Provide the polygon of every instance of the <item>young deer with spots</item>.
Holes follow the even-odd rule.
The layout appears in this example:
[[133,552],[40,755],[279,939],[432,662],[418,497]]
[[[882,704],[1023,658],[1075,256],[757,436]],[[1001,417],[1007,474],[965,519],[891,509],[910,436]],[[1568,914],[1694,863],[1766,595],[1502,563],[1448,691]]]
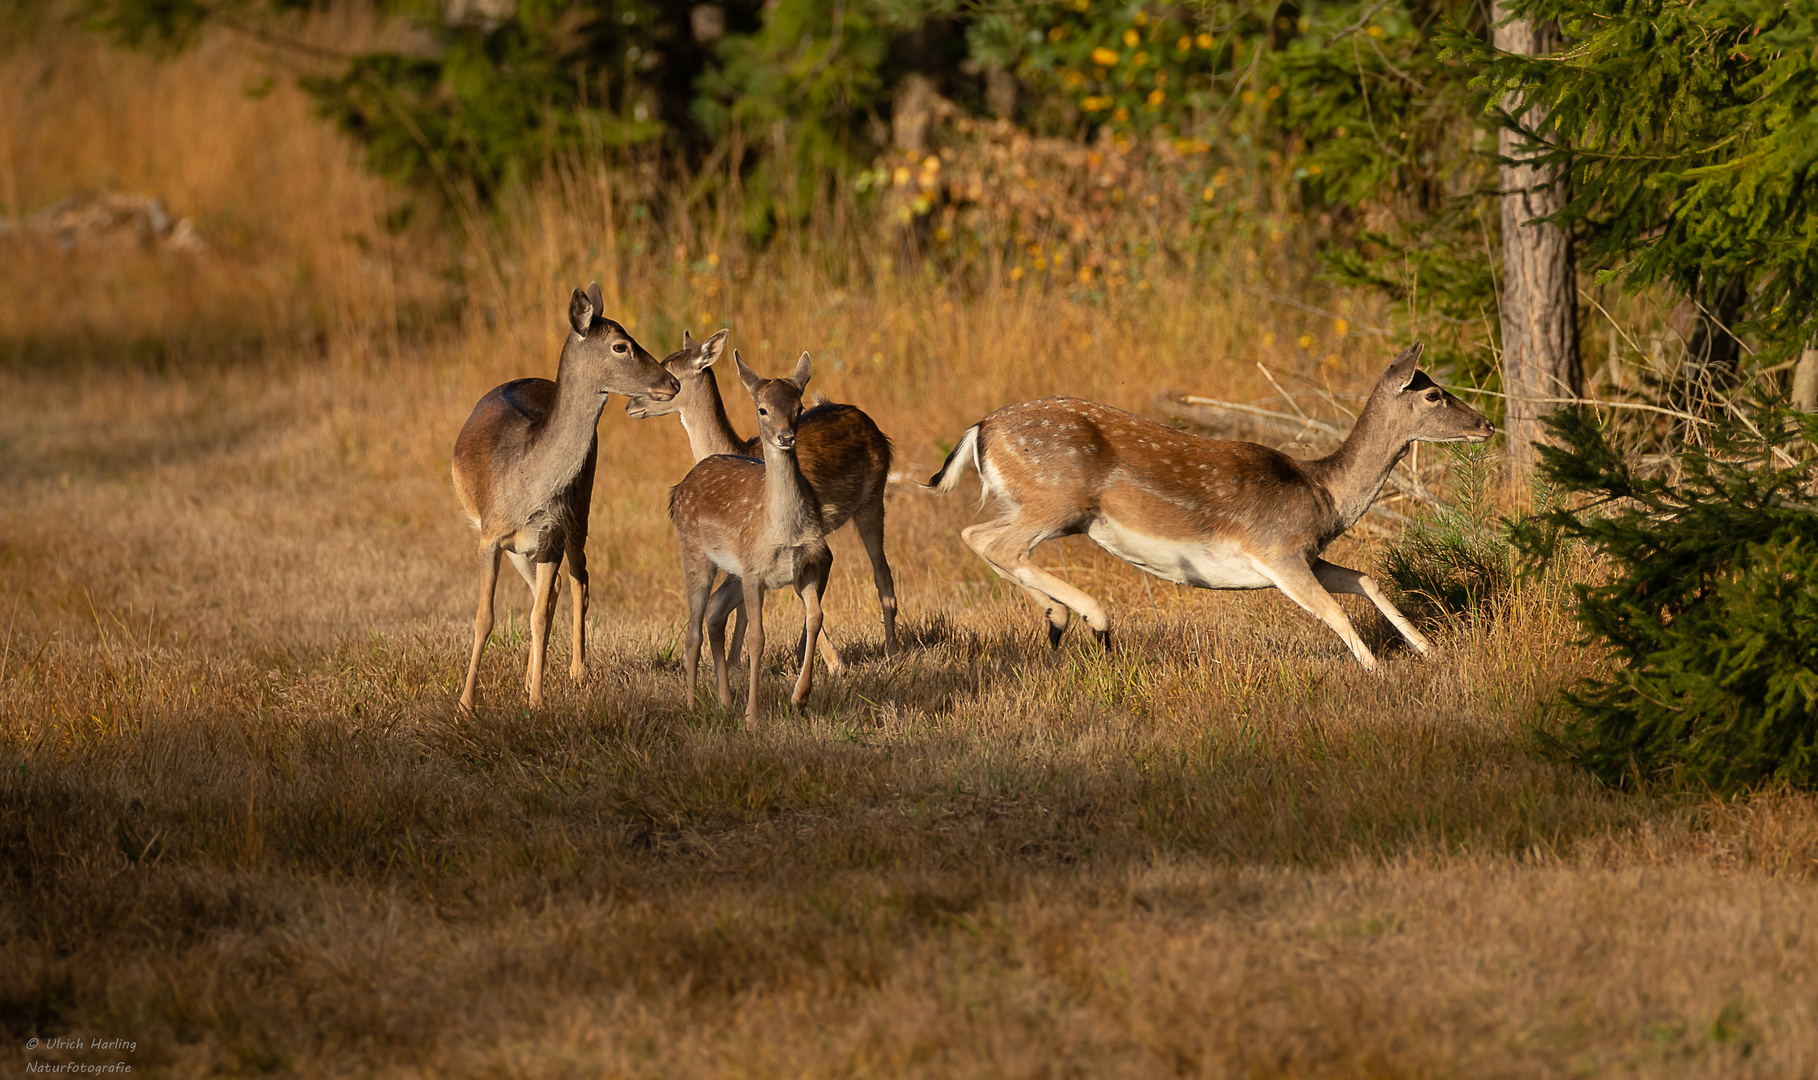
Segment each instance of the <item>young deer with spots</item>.
[[480,534],[480,592],[471,659],[461,699],[462,709],[472,709],[479,662],[493,624],[493,601],[501,554],[507,556],[532,589],[531,646],[526,682],[531,707],[539,705],[548,632],[558,593],[555,574],[565,560],[573,588],[573,650],[571,674],[578,683],[586,678],[584,623],[588,596],[585,546],[597,452],[597,424],[610,392],[665,400],[677,393],[677,382],[616,322],[600,317],[601,299],[597,283],[572,293],[568,314],[571,329],[560,355],[556,381],[529,377],[502,384],[481,398],[457,438],[452,466],[453,483],[466,513]]
[[[717,454],[703,458],[671,492],[671,516],[678,533],[689,616],[684,652],[684,675],[691,693],[696,680],[704,619],[708,626],[720,700],[730,707],[729,665],[724,654],[724,625],[732,607],[742,598],[748,621],[748,667],[747,726],[756,726],[760,712],[759,680],[764,644],[763,604],[765,591],[793,586],[805,608],[804,643],[791,704],[802,707],[810,693],[813,673],[812,654],[823,624],[822,603],[832,563],[819,505],[799,465],[797,451],[802,393],[811,375],[810,354],[802,353],[794,373],[786,379],[762,379],[734,353],[740,377],[755,403],[762,459]],[[712,590],[716,568],[729,576],[720,589]]]
[[939,493],[952,491],[967,463],[978,471],[986,497],[996,497],[1004,513],[963,530],[962,538],[997,574],[1019,585],[1048,617],[1050,643],[1057,646],[1073,611],[1109,646],[1107,614],[1093,598],[1034,565],[1031,551],[1048,539],[1084,533],[1112,554],[1162,579],[1212,590],[1276,587],[1335,631],[1367,671],[1377,662],[1331,594],[1365,595],[1421,655],[1433,647],[1365,574],[1322,560],[1321,552],[1364,514],[1413,441],[1483,443],[1495,430],[1491,423],[1417,370],[1418,342],[1389,365],[1342,446],[1324,458],[1302,461],[1256,443],[1225,441],[1181,432],[1132,414],[1078,399],[1050,398],[1003,407],[967,430],[927,487]]
[[[891,443],[866,413],[851,405],[823,403],[805,411],[800,418],[795,449],[799,467],[819,503],[823,530],[830,535],[851,521],[871,563],[883,620],[885,653],[892,656],[900,651],[895,629],[897,607],[893,576],[884,549],[884,499],[892,454]],[[698,345],[685,333],[682,350],[664,359],[664,368],[679,381],[679,393],[663,402],[634,398],[626,406],[627,415],[641,419],[677,413],[687,435],[695,462],[714,455],[759,456],[759,439],[741,439],[729,421],[712,367],[722,354],[728,330],[722,330]],[[838,675],[844,667],[830,637],[821,637],[820,650],[831,672]],[[730,663],[737,663],[744,617],[740,606],[740,621],[728,653]]]

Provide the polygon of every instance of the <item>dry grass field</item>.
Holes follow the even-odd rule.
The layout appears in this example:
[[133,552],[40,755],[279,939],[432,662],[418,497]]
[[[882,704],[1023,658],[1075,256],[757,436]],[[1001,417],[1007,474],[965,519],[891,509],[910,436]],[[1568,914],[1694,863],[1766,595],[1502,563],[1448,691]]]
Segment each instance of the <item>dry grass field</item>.
[[[1532,750],[1535,704],[1587,665],[1557,583],[1529,587],[1495,618],[1437,629],[1440,657],[1417,663],[1375,617],[1362,625],[1386,672],[1364,675],[1335,636],[1278,594],[1196,593],[1143,577],[1080,539],[1046,547],[1044,562],[1107,601],[1121,644],[1107,656],[1078,628],[1051,654],[1038,615],[959,544],[977,487],[943,500],[896,488],[888,520],[908,654],[885,659],[865,557],[850,532],[838,536],[828,628],[855,662],[845,678],[820,678],[806,717],[776,710],[757,732],[680,681],[683,610],[666,491],[689,467],[682,428],[606,410],[594,502],[592,681],[573,686],[558,634],[546,708],[524,708],[525,595],[508,572],[474,717],[456,710],[474,608],[473,542],[448,483],[448,450],[473,401],[501,380],[553,373],[568,289],[598,276],[614,312],[656,353],[723,324],[754,367],[777,373],[804,347],[817,356],[814,390],[864,406],[895,439],[901,469],[924,479],[965,426],[1001,403],[1062,391],[1142,411],[1168,386],[1246,401],[1273,393],[1253,361],[1295,378],[1362,390],[1396,346],[1256,295],[1261,286],[1369,323],[1365,300],[1321,292],[1289,246],[1087,304],[1034,287],[969,294],[889,265],[833,274],[851,239],[752,254],[719,245],[711,221],[664,238],[631,231],[615,173],[577,168],[516,203],[460,254],[428,223],[387,229],[398,196],[367,175],[280,75],[262,101],[242,93],[268,70],[256,50],[225,36],[164,64],[52,27],[0,57],[0,213],[24,215],[80,188],[154,192],[197,224],[201,253],[0,241],[0,1059],[9,1076],[39,1062],[125,1063],[147,1075],[800,1076],[1812,1076],[1818,1068],[1818,803],[1790,792],[1739,802],[1610,794]],[[780,695],[795,600],[772,598],[772,693]],[[130,1040],[131,1051],[27,1047],[57,1038]],[[1370,566],[1381,534],[1341,541],[1341,559]],[[737,426],[754,427],[736,381],[721,373]],[[374,30],[312,24],[343,43]]]

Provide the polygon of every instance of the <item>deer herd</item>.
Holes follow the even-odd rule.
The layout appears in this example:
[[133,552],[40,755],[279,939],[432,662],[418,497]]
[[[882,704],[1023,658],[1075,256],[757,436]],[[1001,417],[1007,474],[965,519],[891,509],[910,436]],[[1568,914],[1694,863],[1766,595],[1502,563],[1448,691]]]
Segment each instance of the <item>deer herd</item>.
[[[805,608],[791,705],[804,707],[811,691],[816,650],[835,677],[845,662],[823,630],[823,598],[833,561],[826,537],[851,521],[869,557],[881,610],[886,654],[899,653],[894,579],[884,545],[884,501],[892,445],[868,415],[852,405],[802,403],[813,365],[805,351],[787,376],[767,379],[732,355],[755,412],[757,436],[742,440],[733,427],[712,370],[725,351],[727,329],[657,360],[603,312],[598,284],[573,292],[555,381],[528,377],[503,384],[481,398],[456,439],[452,469],[455,490],[479,537],[479,598],[461,708],[472,710],[480,660],[493,625],[493,600],[501,556],[507,557],[532,591],[527,696],[539,706],[549,632],[564,567],[572,589],[572,678],[586,679],[587,533],[601,416],[610,393],[627,397],[629,417],[679,416],[695,463],[670,493],[688,611],[683,660],[684,683],[692,695],[705,635],[722,705],[732,707],[731,673],[743,648],[747,664],[746,724],[759,721],[765,592],[793,588]],[[1197,436],[1094,402],[1058,396],[1004,406],[967,429],[924,490],[950,493],[970,468],[996,515],[961,531],[961,538],[994,572],[1015,585],[1042,611],[1054,647],[1076,613],[1107,648],[1112,640],[1108,614],[1093,597],[1033,563],[1033,549],[1051,539],[1084,533],[1112,555],[1164,580],[1209,589],[1278,589],[1334,630],[1366,671],[1378,663],[1332,594],[1365,596],[1420,655],[1433,648],[1366,574],[1324,560],[1320,553],[1368,511],[1393,469],[1415,442],[1484,442],[1494,425],[1417,369],[1419,343],[1398,355],[1376,383],[1345,442],[1326,457],[1302,461],[1260,444]]]

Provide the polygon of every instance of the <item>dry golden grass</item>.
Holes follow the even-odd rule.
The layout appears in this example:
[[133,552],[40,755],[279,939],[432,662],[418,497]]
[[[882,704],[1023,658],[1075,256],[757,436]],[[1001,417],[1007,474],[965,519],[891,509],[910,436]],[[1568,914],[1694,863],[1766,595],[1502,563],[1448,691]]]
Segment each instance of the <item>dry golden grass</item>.
[[[547,709],[523,709],[524,598],[507,582],[510,621],[487,654],[477,718],[455,710],[473,602],[471,542],[445,475],[449,446],[474,399],[504,378],[553,372],[566,290],[593,275],[651,349],[720,323],[760,370],[812,349],[820,391],[865,406],[924,477],[962,428],[998,404],[1048,392],[1072,392],[1140,410],[1166,385],[1246,399],[1270,393],[1251,360],[1350,390],[1372,377],[1389,348],[1255,300],[1245,285],[1292,280],[1292,253],[1244,259],[1089,305],[1036,289],[969,294],[881,264],[834,275],[827,252],[746,254],[685,223],[683,243],[629,230],[609,174],[578,168],[513,205],[476,251],[458,307],[435,282],[448,254],[428,231],[388,237],[379,220],[393,202],[282,88],[257,104],[236,96],[260,64],[231,39],[159,66],[58,31],[0,62],[0,86],[49,86],[8,129],[8,212],[30,210],[77,186],[151,187],[203,224],[206,257],[7,250],[0,401],[0,1011],[12,1061],[123,1061],[152,1074],[923,1076],[1809,1075],[1818,1071],[1818,805],[1797,793],[1733,803],[1612,796],[1528,749],[1533,704],[1586,665],[1554,586],[1524,593],[1501,619],[1443,630],[1441,659],[1423,665],[1394,649],[1382,678],[1362,674],[1334,636],[1279,595],[1176,591],[1072,540],[1045,557],[1108,602],[1123,646],[1106,657],[1081,633],[1050,655],[1038,617],[957,542],[973,502],[893,492],[889,533],[910,653],[883,660],[869,576],[855,540],[839,536],[829,625],[857,663],[818,686],[807,718],[777,714],[757,733],[679,685],[681,605],[664,500],[688,463],[680,427],[606,413],[595,502],[593,682],[577,688],[557,674]],[[25,1050],[26,1037],[132,1039],[130,1054]],[[90,122],[151,135],[31,154]],[[246,231],[209,226],[228,205]]]

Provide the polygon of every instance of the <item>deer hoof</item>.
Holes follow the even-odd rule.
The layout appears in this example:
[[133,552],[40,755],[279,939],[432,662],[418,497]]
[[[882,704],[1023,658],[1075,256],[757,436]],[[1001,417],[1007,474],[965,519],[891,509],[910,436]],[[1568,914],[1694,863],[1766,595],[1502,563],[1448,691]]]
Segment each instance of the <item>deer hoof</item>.
[[1047,628],[1048,641],[1050,645],[1051,649],[1059,649],[1063,635],[1063,628],[1050,623]]
[[1108,653],[1112,649],[1111,634],[1109,627],[1103,630],[1093,630],[1093,636]]

